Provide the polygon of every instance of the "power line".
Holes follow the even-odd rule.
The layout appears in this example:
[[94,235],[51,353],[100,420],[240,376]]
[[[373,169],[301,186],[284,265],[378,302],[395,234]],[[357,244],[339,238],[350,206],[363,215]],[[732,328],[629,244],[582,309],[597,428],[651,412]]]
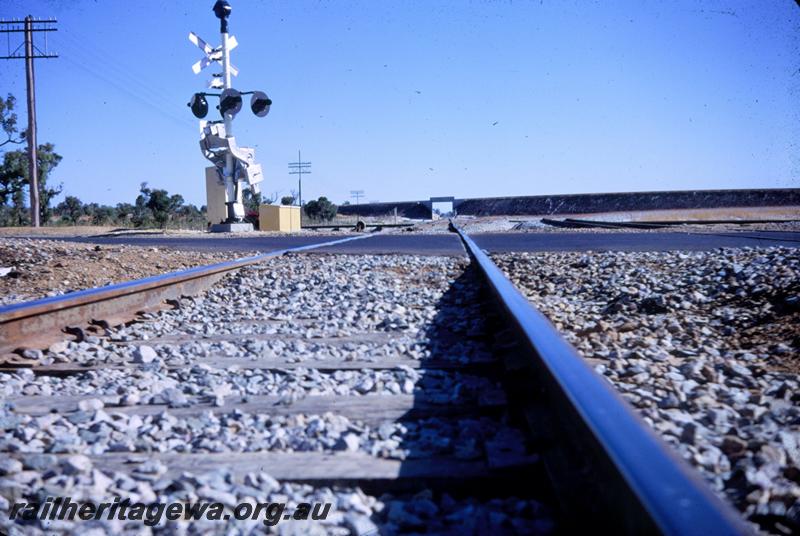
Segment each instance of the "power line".
[[[164,94],[145,81],[152,78],[152,74],[143,73],[129,62],[123,63],[122,58],[109,55],[106,51],[91,45],[91,39],[80,32],[71,29],[60,34],[71,42],[61,41],[72,51],[72,55],[81,60],[84,65],[95,65],[100,68],[102,72],[134,91],[137,96],[146,97],[150,102],[155,102],[167,109],[171,109],[175,105],[164,98]],[[182,116],[176,116],[182,121],[196,128],[196,124]],[[93,73],[89,73],[105,81],[110,82],[109,78]]]
[[298,162],[289,162],[288,166],[290,170],[289,175],[298,175],[298,206],[302,207],[302,176],[305,174],[310,174],[311,162],[302,162],[300,149],[298,152]]
[[177,116],[165,111],[164,107],[151,101],[147,97],[127,88],[111,79],[106,77],[97,71],[80,62],[74,60],[67,56],[63,56],[68,62],[116,89],[120,92],[130,97],[161,115],[164,119],[169,119],[177,125],[186,128],[197,129],[197,125],[191,120]]
[[163,96],[142,82],[144,78],[137,75],[126,66],[122,67],[103,58],[98,51],[87,46],[88,40],[78,39],[63,31],[64,36],[76,42],[76,45],[65,41],[60,42],[69,50],[62,56],[65,60],[92,76],[106,83],[129,97],[150,108],[165,118],[169,119],[176,124],[196,130],[197,126],[194,122],[184,117],[168,112],[175,105],[165,100]]
[[163,95],[151,85],[144,83],[148,78],[134,68],[128,63],[123,63],[123,57],[112,57],[103,50],[93,45],[91,39],[71,29],[63,31],[61,35],[66,39],[60,42],[72,50],[72,55],[79,58],[85,65],[97,65],[105,73],[124,84],[135,88],[138,93],[146,93],[155,100],[163,99]]

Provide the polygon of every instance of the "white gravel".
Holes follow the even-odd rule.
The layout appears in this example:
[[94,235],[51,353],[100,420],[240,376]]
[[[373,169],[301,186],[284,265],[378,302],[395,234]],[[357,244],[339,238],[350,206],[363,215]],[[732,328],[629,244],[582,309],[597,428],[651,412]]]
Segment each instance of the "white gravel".
[[189,453],[212,452],[313,452],[360,451],[382,458],[404,459],[437,456],[448,456],[463,460],[481,459],[485,452],[484,443],[502,432],[508,438],[515,437],[521,445],[525,440],[519,433],[500,422],[489,418],[467,418],[444,420],[432,418],[406,422],[387,422],[373,426],[335,414],[272,416],[266,413],[254,414],[235,410],[219,413],[205,412],[196,416],[177,418],[166,411],[153,415],[142,416],[119,413],[96,400],[83,410],[66,415],[50,414],[41,416],[19,415],[7,410],[0,414],[0,421],[15,428],[0,435],[0,451],[13,453],[84,454],[101,454],[109,452],[174,452]]
[[[93,469],[87,455],[115,452],[230,452],[233,461],[237,452],[323,452],[354,451],[381,458],[401,459],[440,456],[469,461],[484,457],[488,440],[524,445],[523,437],[502,419],[485,417],[435,418],[369,424],[332,413],[280,415],[232,410],[240,399],[271,394],[289,402],[308,396],[414,395],[416,399],[443,404],[480,403],[481,399],[503,396],[497,380],[454,370],[420,370],[403,364],[431,359],[460,363],[492,357],[475,290],[463,278],[466,259],[406,256],[286,256],[233,273],[201,297],[180,299],[174,309],[144,315],[143,321],[108,331],[103,337],[87,334],[82,342],[58,343],[42,354],[29,353],[45,364],[68,364],[99,368],[65,376],[35,376],[29,371],[0,375],[0,393],[6,400],[29,396],[84,396],[77,412],[36,416],[15,413],[12,404],[0,412],[0,450],[22,457],[24,468],[10,466],[0,478],[0,512],[14,497],[44,494],[95,497],[107,501],[116,494],[148,501],[223,496],[230,502],[241,500],[329,501],[335,505],[326,523],[280,524],[275,528],[282,534],[334,534],[420,532],[551,532],[553,515],[536,500],[508,498],[482,501],[422,491],[414,495],[372,497],[355,488],[329,488],[276,482],[267,474],[252,474],[240,483],[220,473],[164,478],[152,474],[112,474]],[[225,364],[226,359],[303,364],[334,360],[399,361],[393,368],[322,372],[310,367],[278,371]],[[192,522],[190,533],[249,534],[254,527],[243,523],[225,527]],[[171,414],[172,408],[189,408],[200,403],[223,407],[179,418]],[[95,525],[101,531],[143,530],[141,524],[104,523]],[[164,411],[139,417],[127,409],[161,403]],[[59,463],[53,454],[73,455]],[[0,514],[0,527],[8,528],[8,521]]]
[[765,531],[784,533],[800,530],[800,410],[798,406],[800,330],[800,254],[796,249],[771,248],[767,249],[729,249],[704,252],[626,253],[622,252],[507,254],[494,256],[499,265],[532,301],[579,350],[640,412],[651,425],[708,479],[712,486]]
[[[74,500],[106,501],[113,495],[130,498],[131,502],[186,502],[211,501],[224,503],[228,515],[236,503],[288,503],[290,509],[300,503],[332,504],[324,521],[282,521],[274,527],[265,527],[262,520],[229,522],[209,521],[165,521],[151,529],[139,521],[102,520],[82,522],[79,527],[81,534],[184,534],[247,535],[266,532],[288,535],[300,534],[327,535],[406,534],[410,532],[439,534],[444,533],[465,534],[502,533],[548,534],[553,530],[551,512],[539,502],[511,497],[486,501],[453,497],[448,494],[434,494],[427,490],[414,494],[371,496],[354,487],[315,487],[303,484],[280,482],[263,472],[247,474],[242,481],[236,481],[225,468],[203,474],[186,473],[176,478],[159,478],[166,468],[156,461],[145,470],[128,475],[121,473],[108,474],[92,468],[88,459],[78,454],[60,462],[54,455],[31,455],[0,478],[1,502],[7,497],[16,498],[28,488],[38,489],[52,496],[69,496]],[[0,527],[13,535],[32,534],[74,533],[75,524],[67,522],[28,523],[24,528],[10,523],[4,514],[0,519]],[[0,503],[0,510],[8,507]]]
[[343,396],[416,394],[430,402],[443,404],[475,402],[482,398],[495,398],[503,394],[499,384],[484,377],[457,372],[432,369],[415,369],[401,365],[394,369],[376,370],[341,370],[330,372],[321,372],[315,369],[300,368],[283,371],[244,369],[238,366],[221,369],[203,365],[196,365],[188,368],[167,370],[154,368],[126,369],[100,369],[69,376],[34,376],[30,370],[24,369],[16,373],[0,375],[0,395],[10,399],[17,397],[34,395],[55,396],[90,395],[110,397],[120,400],[134,395],[140,405],[165,404],[177,407],[187,403],[225,401],[226,397],[264,396],[271,395],[294,400],[308,396],[338,395]]

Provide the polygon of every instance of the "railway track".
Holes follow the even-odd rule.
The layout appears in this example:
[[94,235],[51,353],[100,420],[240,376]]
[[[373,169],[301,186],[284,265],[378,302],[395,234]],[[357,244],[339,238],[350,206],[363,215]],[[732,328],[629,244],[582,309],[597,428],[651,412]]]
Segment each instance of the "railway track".
[[[7,455],[0,495],[20,497],[67,494],[98,500],[121,494],[141,501],[217,499],[232,508],[241,501],[328,502],[334,507],[327,520],[281,522],[297,530],[364,534],[381,532],[540,533],[609,529],[622,533],[741,534],[749,528],[685,466],[529,304],[467,235],[457,229],[468,255],[463,258],[311,255],[303,248],[0,309],[0,346],[6,350],[53,343],[38,361],[7,358],[0,388],[6,399],[0,448]],[[225,526],[194,521],[194,529],[225,532]],[[60,328],[70,326],[77,340],[64,344]],[[103,529],[141,529],[141,524],[111,524]],[[1,529],[22,531],[3,517]],[[254,522],[241,521],[239,531],[252,530]],[[153,312],[166,301],[172,308]]]

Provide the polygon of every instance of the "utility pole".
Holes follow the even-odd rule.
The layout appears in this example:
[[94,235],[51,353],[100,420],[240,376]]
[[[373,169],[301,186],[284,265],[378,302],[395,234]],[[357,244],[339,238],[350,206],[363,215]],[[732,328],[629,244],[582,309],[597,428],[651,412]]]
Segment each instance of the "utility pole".
[[356,219],[358,219],[358,213],[359,201],[361,197],[364,197],[364,191],[362,190],[350,190],[351,198],[355,198],[356,202]]
[[[10,37],[7,41],[7,54],[0,59],[25,59],[26,65],[27,110],[28,124],[26,131],[29,181],[30,187],[30,194],[31,226],[40,227],[40,202],[39,198],[36,119],[34,59],[45,58],[58,58],[56,54],[49,54],[47,48],[47,32],[56,31],[54,26],[56,19],[35,20],[30,14],[23,20],[16,19],[8,21],[4,20],[0,21],[0,33],[24,33],[24,41],[12,51]],[[34,44],[33,36],[34,32],[43,32],[45,37],[44,52]],[[24,46],[24,54],[19,53]]]
[[298,175],[298,206],[300,206],[302,211],[302,175],[312,173],[309,169],[311,166],[311,162],[302,162],[300,149],[298,152],[298,162],[289,162],[288,166],[290,170],[288,174]]

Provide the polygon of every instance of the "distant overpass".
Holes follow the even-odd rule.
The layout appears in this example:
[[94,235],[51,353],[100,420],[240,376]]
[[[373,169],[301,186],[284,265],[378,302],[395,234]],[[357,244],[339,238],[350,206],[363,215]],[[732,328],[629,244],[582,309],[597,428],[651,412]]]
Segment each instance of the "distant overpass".
[[339,206],[339,213],[345,215],[380,216],[393,215],[396,209],[399,217],[421,219],[430,219],[432,215],[432,204],[439,202],[452,202],[454,210],[460,215],[486,216],[497,215],[546,215],[679,209],[785,206],[800,206],[800,188],[784,188],[780,189],[753,189],[697,190],[573,194],[460,199],[452,197],[435,197],[427,200],[372,203]]

